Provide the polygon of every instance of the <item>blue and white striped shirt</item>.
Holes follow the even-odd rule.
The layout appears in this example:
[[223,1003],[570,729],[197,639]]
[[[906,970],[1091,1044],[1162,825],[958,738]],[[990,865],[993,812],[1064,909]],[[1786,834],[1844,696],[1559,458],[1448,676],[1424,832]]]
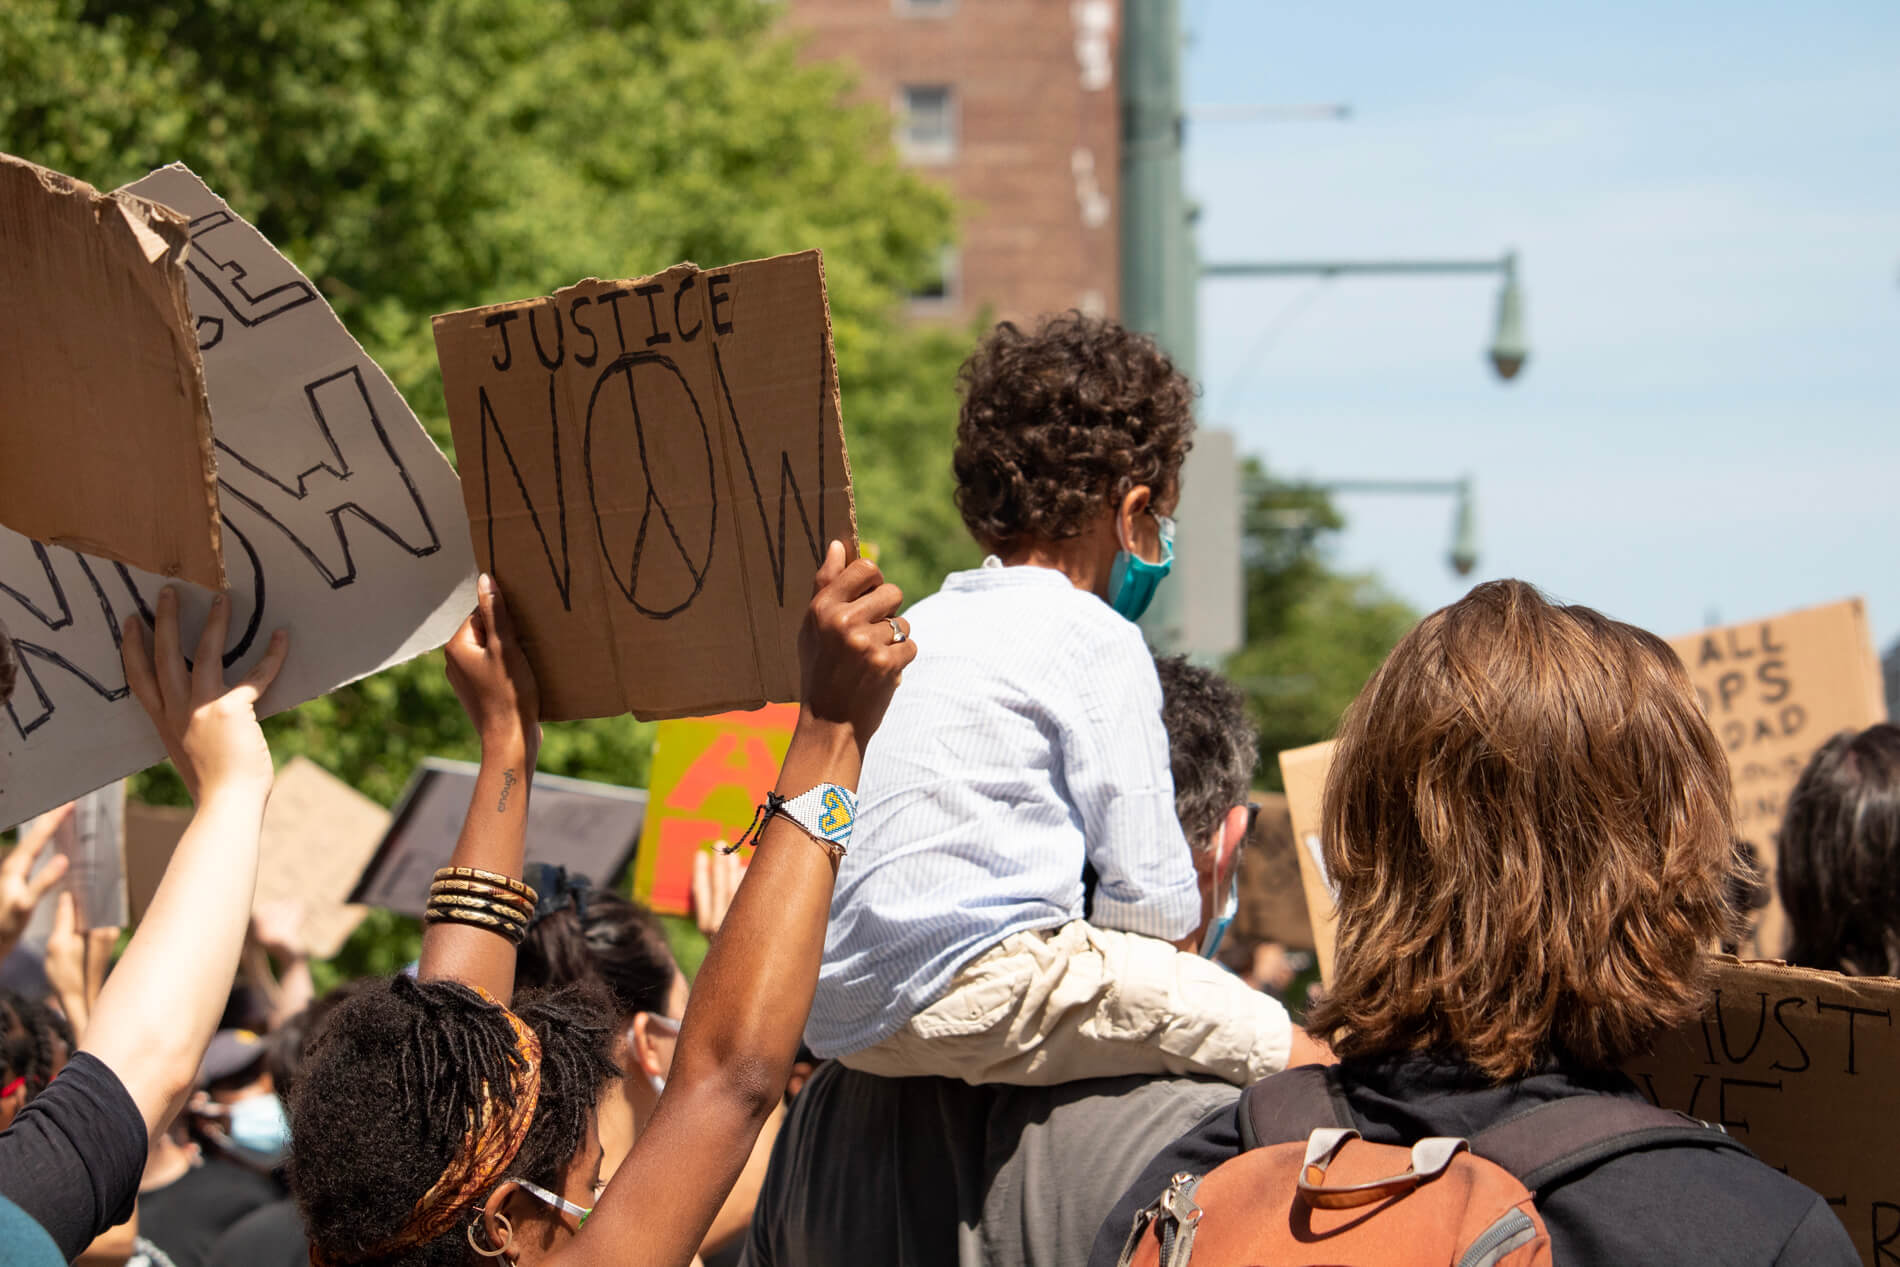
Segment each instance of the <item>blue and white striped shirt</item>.
[[855,832],[838,874],[824,960],[806,1033],[807,1044],[822,1058],[845,1054],[880,1042],[941,996],[959,967],[1012,933],[1060,926],[1082,916],[1084,860],[1099,874],[1090,918],[1098,925],[1173,940],[1189,934],[1200,917],[1200,893],[1190,853],[1177,821],[1158,677],[1138,628],[1054,569],[1003,566],[992,558],[981,568],[950,575],[941,591],[907,612],[919,650],[865,754]]

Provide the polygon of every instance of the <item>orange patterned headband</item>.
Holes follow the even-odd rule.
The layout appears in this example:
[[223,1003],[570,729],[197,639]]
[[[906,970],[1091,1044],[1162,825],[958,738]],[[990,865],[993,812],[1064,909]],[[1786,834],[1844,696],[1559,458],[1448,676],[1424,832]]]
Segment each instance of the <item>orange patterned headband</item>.
[[404,1226],[394,1235],[364,1251],[341,1258],[321,1253],[313,1243],[311,1250],[312,1267],[333,1267],[346,1262],[366,1262],[431,1242],[452,1229],[469,1208],[481,1201],[512,1165],[533,1122],[540,1092],[541,1044],[527,1023],[479,987],[469,987],[488,1003],[499,1010],[513,1031],[518,1060],[511,1079],[512,1106],[501,1103],[484,1080],[480,1105],[470,1112],[462,1142],[443,1174],[417,1202]]

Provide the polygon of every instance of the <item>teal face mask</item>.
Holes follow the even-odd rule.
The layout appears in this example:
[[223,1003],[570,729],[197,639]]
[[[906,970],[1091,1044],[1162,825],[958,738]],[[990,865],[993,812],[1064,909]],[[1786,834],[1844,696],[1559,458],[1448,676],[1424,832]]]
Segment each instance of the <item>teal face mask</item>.
[[1149,606],[1160,583],[1169,573],[1175,557],[1174,543],[1175,523],[1169,516],[1153,515],[1158,525],[1162,556],[1158,563],[1150,563],[1126,549],[1119,551],[1112,566],[1109,587],[1109,602],[1116,612],[1131,621],[1138,620]]

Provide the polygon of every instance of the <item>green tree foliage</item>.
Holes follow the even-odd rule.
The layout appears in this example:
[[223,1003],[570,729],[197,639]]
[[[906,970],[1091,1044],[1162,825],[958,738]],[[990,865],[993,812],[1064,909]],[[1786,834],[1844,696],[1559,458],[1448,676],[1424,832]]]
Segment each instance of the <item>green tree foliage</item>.
[[[823,249],[862,537],[880,546],[887,573],[917,597],[975,557],[950,502],[955,375],[970,332],[907,328],[900,320],[902,297],[934,272],[952,224],[948,198],[897,163],[883,111],[849,103],[850,78],[840,67],[801,59],[797,42],[777,28],[778,7],[752,0],[11,0],[0,6],[0,148],[109,188],[165,163],[183,160],[309,274],[445,448],[451,447],[428,318],[434,313],[544,293],[585,276],[638,277],[686,258],[711,265],[814,247]],[[279,759],[306,754],[387,804],[424,754],[473,757],[475,742],[443,677],[438,654],[363,681],[268,723]],[[652,729],[627,718],[552,727],[542,753],[544,770],[643,785]],[[182,800],[176,779],[165,769],[146,776],[143,796]],[[387,967],[382,942],[359,966]]]
[[1329,738],[1350,701],[1418,615],[1370,577],[1335,573],[1327,563],[1327,545],[1345,523],[1322,489],[1275,479],[1257,459],[1249,459],[1244,470],[1245,492],[1243,528],[1247,643],[1228,660],[1227,671],[1248,697],[1261,733],[1260,781],[1278,791],[1282,786],[1277,753]]

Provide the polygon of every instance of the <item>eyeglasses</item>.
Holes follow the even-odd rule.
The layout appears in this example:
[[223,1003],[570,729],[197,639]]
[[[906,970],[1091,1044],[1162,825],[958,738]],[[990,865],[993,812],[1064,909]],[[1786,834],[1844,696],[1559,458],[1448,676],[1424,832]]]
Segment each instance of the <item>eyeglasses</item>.
[[559,1211],[576,1216],[579,1226],[583,1226],[593,1210],[581,1207],[532,1182],[517,1177],[509,1180],[526,1192]]
[[1249,802],[1246,807],[1247,811],[1246,826],[1243,841],[1250,841],[1255,831],[1258,818],[1263,808],[1259,803]]

